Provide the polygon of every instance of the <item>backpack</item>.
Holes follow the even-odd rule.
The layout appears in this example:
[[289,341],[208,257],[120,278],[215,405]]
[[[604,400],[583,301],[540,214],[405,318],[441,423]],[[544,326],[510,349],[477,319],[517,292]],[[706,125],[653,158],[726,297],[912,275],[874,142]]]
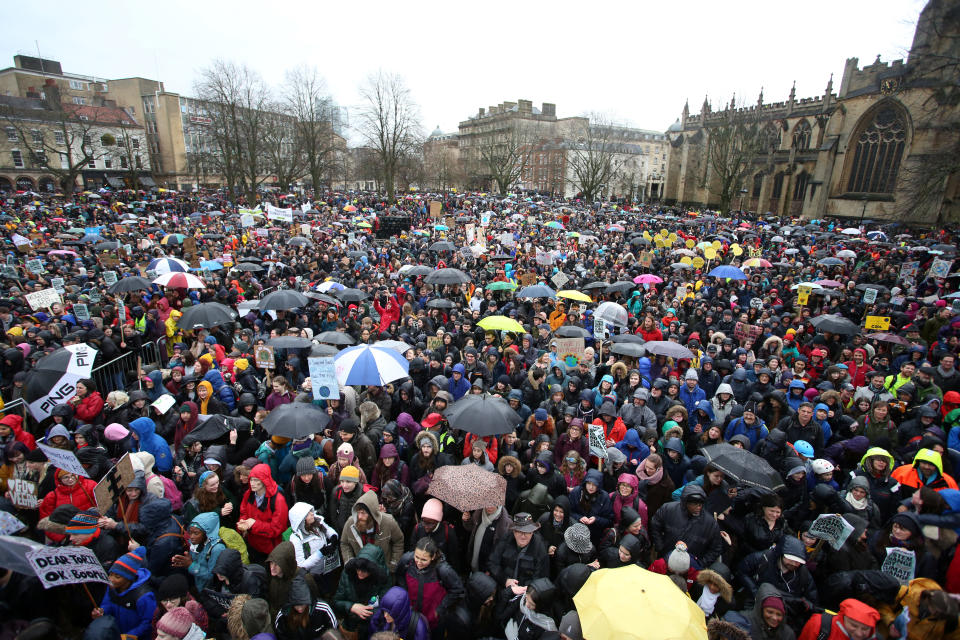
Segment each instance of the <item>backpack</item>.
[[249,564],[249,556],[246,543],[242,536],[237,532],[229,527],[221,526],[219,530],[220,539],[226,547],[238,551],[241,557],[241,562],[245,565]]
[[408,624],[404,638],[406,640],[415,640],[419,621],[420,619],[420,615],[417,611],[412,611],[410,620]]
[[177,487],[173,480],[165,476],[152,473],[145,478],[148,484],[152,478],[159,477],[163,485],[164,491],[163,497],[170,501],[172,511],[180,511],[183,506],[183,497],[182,493]]
[[820,626],[816,640],[826,640],[830,637],[832,623],[835,616],[827,613],[828,612],[822,612],[821,617]]

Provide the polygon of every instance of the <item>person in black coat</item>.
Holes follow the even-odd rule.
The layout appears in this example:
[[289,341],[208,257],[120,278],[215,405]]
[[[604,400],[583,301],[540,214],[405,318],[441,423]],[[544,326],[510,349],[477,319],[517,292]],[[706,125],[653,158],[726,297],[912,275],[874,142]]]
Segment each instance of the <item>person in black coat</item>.
[[698,485],[691,483],[683,488],[680,502],[673,502],[665,504],[656,511],[650,521],[649,529],[652,543],[659,556],[663,557],[674,548],[678,541],[682,541],[686,544],[688,552],[696,562],[699,568],[707,568],[720,557],[723,544],[718,524],[711,514],[704,513],[703,506],[706,500],[706,492]]
[[575,521],[563,534],[564,541],[557,547],[552,559],[552,574],[555,578],[562,569],[577,563],[584,564],[596,569],[600,568],[597,549],[590,539],[590,532],[587,526]]
[[527,472],[527,486],[531,487],[536,484],[542,484],[546,486],[549,494],[555,498],[562,495],[566,495],[566,486],[562,477],[556,470],[553,463],[553,456],[548,450],[539,454],[536,459]]
[[581,485],[570,492],[570,506],[572,519],[585,525],[590,529],[591,538],[595,544],[599,542],[604,530],[611,526],[614,521],[614,516],[612,504],[608,494],[602,490],[603,482],[603,476],[597,469],[590,469],[586,474]]
[[570,525],[574,522],[570,516],[569,498],[564,495],[556,498],[551,510],[542,514],[538,520],[540,535],[547,547],[549,555],[553,556],[557,549],[564,541],[564,533]]
[[498,586],[510,592],[512,587],[521,587],[529,585],[536,578],[548,578],[550,570],[549,556],[543,540],[534,534],[540,527],[528,513],[519,513],[514,516],[510,527],[511,535],[501,540],[490,557],[489,572],[494,578]]

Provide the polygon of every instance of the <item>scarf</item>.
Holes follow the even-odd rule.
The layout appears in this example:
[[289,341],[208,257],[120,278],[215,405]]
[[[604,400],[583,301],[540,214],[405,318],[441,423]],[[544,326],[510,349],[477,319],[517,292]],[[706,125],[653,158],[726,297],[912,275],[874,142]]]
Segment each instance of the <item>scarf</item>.
[[664,472],[663,466],[659,467],[657,471],[651,475],[646,475],[643,465],[640,465],[636,472],[637,475],[641,481],[647,481],[648,484],[655,485],[661,480]]
[[709,616],[714,612],[716,604],[719,598],[719,592],[713,594],[710,589],[705,586],[697,602],[697,604],[706,615]]
[[855,509],[859,511],[865,510],[868,505],[868,501],[865,496],[862,500],[858,500],[853,496],[852,492],[848,492],[844,500],[849,504]]
[[471,566],[474,571],[479,571],[479,556],[481,549],[483,537],[486,528],[498,518],[499,518],[502,511],[502,505],[493,514],[488,516],[486,510],[481,510],[481,518],[480,522],[473,533],[473,551],[471,561]]
[[[615,490],[612,494],[615,494],[613,500],[613,509],[615,516],[615,522],[619,523],[621,519],[621,511],[624,506],[635,507],[638,496],[634,491],[631,495],[626,497],[622,496],[619,490]],[[662,473],[662,467],[659,471]]]

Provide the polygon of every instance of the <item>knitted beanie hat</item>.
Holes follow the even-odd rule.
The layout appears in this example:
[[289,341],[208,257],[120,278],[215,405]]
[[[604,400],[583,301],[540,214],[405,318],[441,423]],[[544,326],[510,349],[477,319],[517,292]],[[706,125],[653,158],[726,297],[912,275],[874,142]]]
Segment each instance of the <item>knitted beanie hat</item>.
[[121,556],[111,567],[110,572],[121,576],[131,581],[136,581],[138,572],[144,562],[146,554],[146,548],[141,546],[136,549]]
[[667,559],[668,568],[672,573],[679,574],[686,574],[690,567],[690,557],[686,545],[682,542],[678,542],[675,547],[670,553]]
[[79,512],[72,516],[66,526],[65,531],[66,535],[73,535],[88,536],[96,533],[98,526],[99,513],[94,510],[88,510]]
[[591,546],[590,532],[587,526],[581,523],[575,523],[566,529],[563,536],[568,548],[575,553],[581,554],[590,552]]
[[355,482],[360,482],[360,476],[358,468],[352,465],[349,465],[343,468],[339,476],[340,480],[345,480]]
[[177,607],[164,614],[157,623],[157,630],[163,632],[176,638],[182,638],[188,634],[194,622],[192,614],[184,607]]
[[296,466],[296,475],[316,474],[316,467],[313,458],[307,456],[298,458]]

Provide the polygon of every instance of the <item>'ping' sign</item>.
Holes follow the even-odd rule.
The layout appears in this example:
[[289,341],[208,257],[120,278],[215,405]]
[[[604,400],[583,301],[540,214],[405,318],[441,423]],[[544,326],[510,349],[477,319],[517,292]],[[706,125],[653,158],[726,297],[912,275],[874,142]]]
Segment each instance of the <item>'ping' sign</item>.
[[57,586],[88,582],[96,582],[109,583],[106,572],[91,549],[83,547],[70,547],[47,547],[26,553],[27,558],[44,588],[48,589]]

